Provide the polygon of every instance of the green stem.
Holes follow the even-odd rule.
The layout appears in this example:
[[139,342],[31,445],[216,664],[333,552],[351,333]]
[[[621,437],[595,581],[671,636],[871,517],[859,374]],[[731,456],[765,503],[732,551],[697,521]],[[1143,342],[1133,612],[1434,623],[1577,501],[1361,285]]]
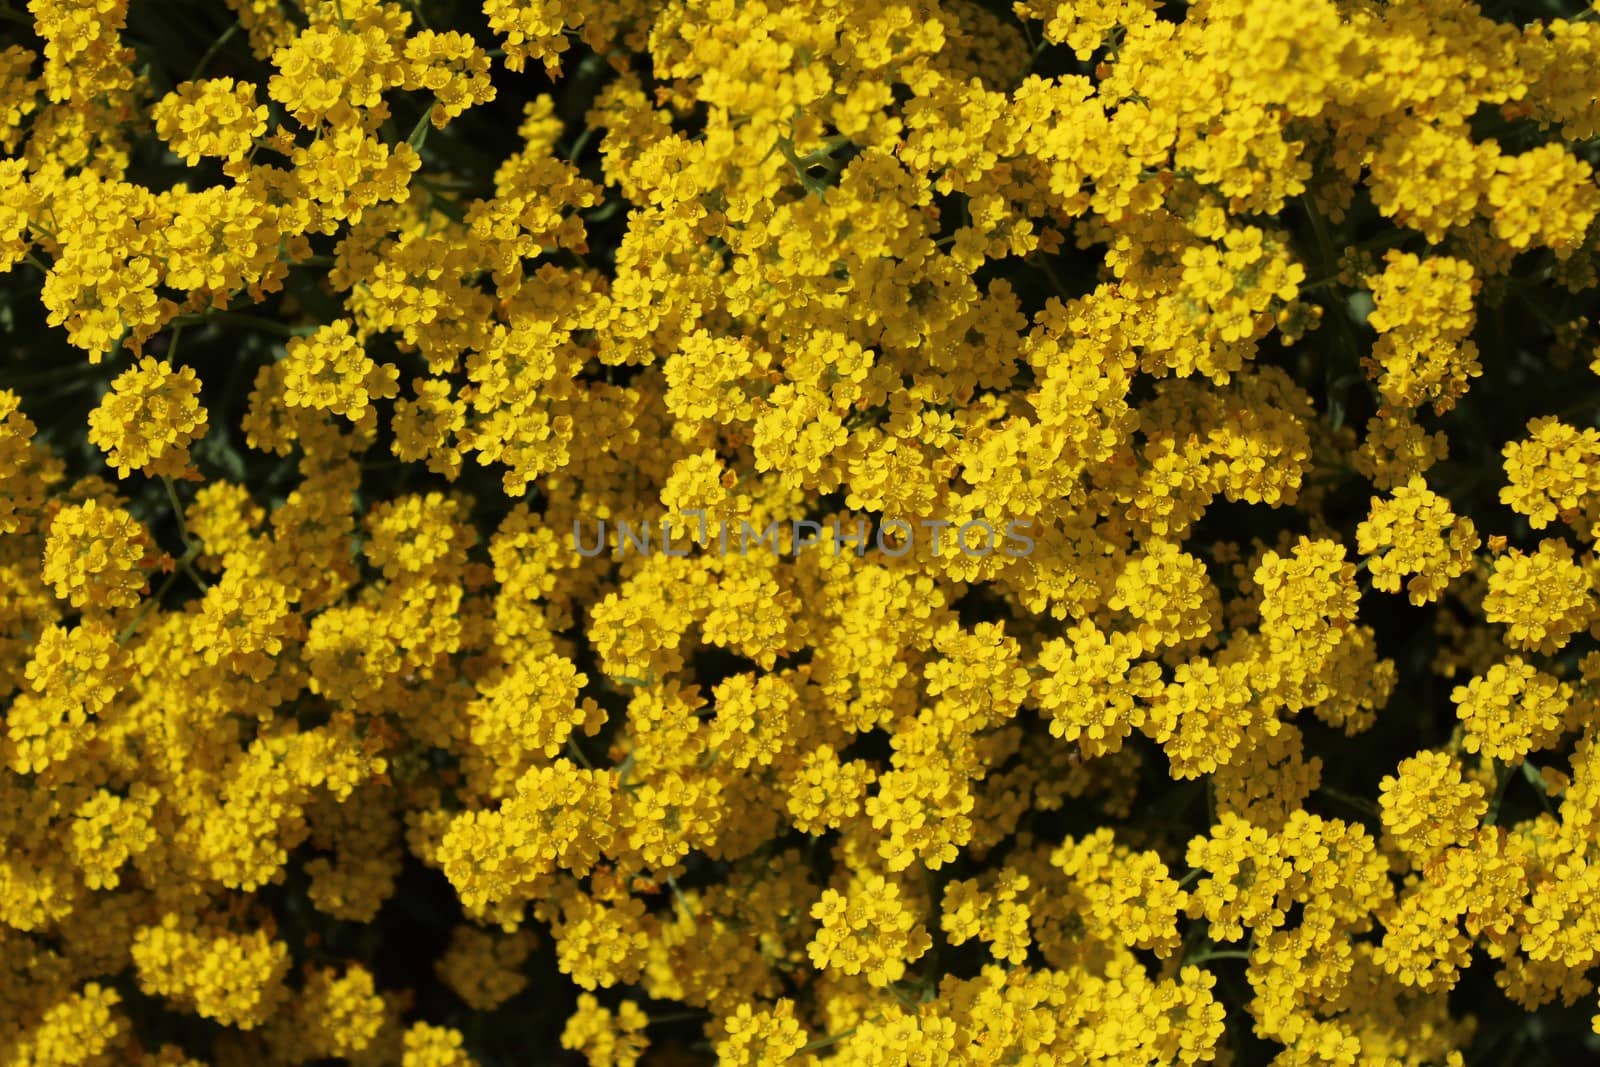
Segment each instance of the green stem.
[[689,918],[694,919],[698,917],[688,903],[676,881],[675,876],[668,874],[666,880],[678,904]]
[[1555,815],[1555,811],[1549,800],[1549,796],[1545,782],[1539,771],[1531,761],[1524,760],[1521,765],[1523,775],[1537,795],[1543,808],[1548,814]]
[[153,596],[141,603],[136,613],[125,628],[118,635],[116,639],[118,644],[125,644],[134,634],[142,622],[159,604],[176,580],[182,566],[189,562],[189,555],[196,549],[192,549],[178,560],[178,564]]
[[[1325,366],[1325,383],[1329,407],[1329,422],[1336,431],[1343,425],[1345,408],[1342,389],[1337,383],[1349,376],[1351,372],[1360,367],[1360,344],[1352,328],[1346,307],[1340,302],[1326,307],[1326,312],[1334,318],[1343,349],[1341,360],[1327,359]],[[1310,223],[1319,257],[1318,271],[1320,277],[1335,277],[1338,273],[1338,251],[1327,223],[1315,204],[1313,196],[1308,192],[1297,198]]]
[[1012,87],[1014,88],[1020,85],[1032,71],[1037,61],[1049,45],[1048,41],[1042,39],[1032,52],[1029,59],[1022,69],[1012,80]]
[[1340,284],[1340,279],[1336,276],[1320,277],[1313,281],[1301,283],[1298,287],[1299,293],[1305,293]]
[[1042,255],[1037,262],[1049,279],[1058,296],[1065,304],[1069,299],[1065,286],[1053,268]]
[[1030,19],[1017,13],[1017,17],[1024,35],[1025,42],[1030,49],[1036,47],[1032,32]]
[[188,532],[184,516],[184,508],[177,494],[174,482],[170,476],[163,474],[160,479],[174,513],[186,554],[194,547]]
[[917,1002],[900,990],[896,984],[890,984],[887,988],[900,1004],[904,1008],[912,1012],[916,1011],[917,1007]]
[[184,571],[203,593],[210,589],[209,584],[199,572],[192,562],[185,560],[181,565]]
[[72,365],[30,375],[13,376],[6,379],[7,388],[18,390],[64,382],[79,385],[93,384],[95,380],[82,366]]
[[1395,229],[1387,230],[1376,236],[1349,246],[1352,251],[1374,251],[1391,247],[1401,244],[1410,239],[1421,235],[1416,231],[1402,227]]
[[575,139],[572,148],[567,152],[566,159],[575,163],[594,135],[596,127],[592,126],[586,126]]
[[1485,816],[1483,826],[1494,826],[1499,818],[1503,801],[1512,779],[1516,774],[1521,765],[1522,760],[1515,763],[1509,762],[1502,764],[1496,759],[1497,783],[1496,790]]
[[215,56],[242,27],[242,23],[236,22],[231,25],[218,37],[201,57],[186,80],[191,82],[197,80]]
[[1323,787],[1318,791],[1323,795],[1371,817],[1381,818],[1381,809],[1372,801],[1364,798],[1358,797],[1327,787]]
[[1310,193],[1301,196],[1301,202],[1310,221],[1321,258],[1324,275],[1336,275],[1337,254],[1327,223],[1315,205]]
[[[797,155],[792,140],[787,137],[779,137],[777,144],[778,149],[794,170],[808,195],[824,196],[829,187],[826,181],[814,178],[808,172],[809,166],[826,165],[820,161],[809,163]],[[837,168],[830,168],[830,176],[837,173]]]
[[419,153],[425,143],[428,131],[432,125],[432,115],[437,102],[432,100],[408,136],[406,143]]
[[209,585],[194,566],[193,561],[200,551],[200,543],[192,538],[187,527],[184,508],[179,498],[172,477],[162,474],[161,480],[174,513],[185,551],[178,561],[180,569],[191,578],[202,591],[209,590]]
[[838,134],[823,138],[822,147],[800,158],[801,163],[808,166],[824,163],[829,160],[837,149],[851,143],[851,139],[847,135]]
[[837,1033],[811,1041],[801,1047],[797,1052],[807,1052],[827,1047],[845,1039],[854,1034],[859,1029],[859,1025]]

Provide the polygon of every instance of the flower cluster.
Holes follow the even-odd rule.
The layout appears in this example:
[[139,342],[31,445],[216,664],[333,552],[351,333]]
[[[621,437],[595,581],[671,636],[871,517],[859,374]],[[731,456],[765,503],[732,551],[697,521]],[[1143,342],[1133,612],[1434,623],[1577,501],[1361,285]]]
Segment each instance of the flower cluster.
[[[1600,191],[1599,4],[1303,1],[584,0],[33,0],[0,7],[0,320],[11,337],[0,370],[0,1061],[35,1065],[460,1067],[581,1057],[596,1067],[644,1063],[1428,1065],[1591,1056],[1600,1022]],[[574,534],[612,524],[617,551],[587,550]],[[623,551],[623,530],[660,531],[659,550]]]

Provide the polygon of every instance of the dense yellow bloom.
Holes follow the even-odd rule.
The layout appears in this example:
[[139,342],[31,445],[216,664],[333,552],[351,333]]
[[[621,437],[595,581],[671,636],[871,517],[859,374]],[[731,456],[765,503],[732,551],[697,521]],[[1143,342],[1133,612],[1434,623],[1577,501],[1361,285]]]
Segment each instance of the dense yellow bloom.
[[1431,751],[1422,753],[1401,762],[1394,775],[1385,776],[1380,786],[1380,804],[1385,828],[1406,853],[1417,859],[1426,859],[1437,855],[1446,848],[1462,844],[1468,840],[1489,805],[1483,787],[1475,781],[1463,779],[1461,766],[1447,752]]
[[1019,3],[1012,6],[1019,16],[1044,20],[1043,34],[1048,41],[1067,44],[1081,60],[1087,60],[1113,30],[1133,26],[1147,26],[1153,21],[1157,5],[1139,0],[1101,0],[1096,3],[1048,6]]
[[1593,170],[1600,21],[1511,4],[1096,0],[791,0],[487,0],[467,7],[405,0],[188,0],[170,7],[209,35],[181,41],[128,0],[34,0],[7,8],[23,43],[0,48],[0,323],[16,334],[0,370],[0,1061],[153,1067],[313,1062],[458,1067],[561,1047],[597,1066],[710,1055],[734,1064],[1448,1064],[1496,1056],[1483,1008],[1589,1005],[1600,955],[1600,617],[1592,295],[1600,284],[1600,189]]
[[1368,518],[1357,527],[1357,550],[1370,558],[1370,570],[1375,588],[1398,593],[1403,579],[1410,601],[1417,606],[1438,598],[1451,581],[1469,570],[1480,539],[1471,520],[1454,515],[1447,500],[1430,490],[1421,476],[1414,476],[1404,485],[1396,487],[1388,499],[1374,497]]
[[216,157],[230,163],[243,159],[251,151],[254,141],[267,131],[268,107],[256,104],[255,85],[230,78],[183,82],[155,104],[152,111],[158,133],[184,161],[193,167],[202,157]]
[[1493,231],[1513,248],[1522,249],[1533,242],[1550,248],[1563,259],[1573,254],[1600,210],[1600,189],[1595,186],[1593,167],[1554,142],[1517,155],[1501,155],[1488,184],[1486,199],[1494,209]]
[[116,991],[91,982],[50,1005],[25,1033],[8,1036],[7,1052],[14,1062],[32,1067],[69,1067],[73,1065],[109,1063],[125,1045],[130,1029],[130,1020],[118,1006],[123,999]]
[[455,928],[449,949],[435,967],[441,977],[471,1008],[490,1012],[528,987],[528,977],[523,973],[523,967],[536,942],[530,931],[522,930],[509,934],[498,934],[463,925]]
[[162,196],[157,207],[165,221],[156,239],[162,284],[190,292],[184,308],[222,307],[244,294],[256,299],[281,289],[287,269],[281,258],[287,249],[302,250],[302,240],[284,233],[294,225],[286,212],[263,203],[247,189],[223,186],[192,192],[181,186]]
[[1571,547],[1563,540],[1545,539],[1532,555],[1514,549],[1496,560],[1482,605],[1487,622],[1507,624],[1506,642],[1514,648],[1538,650],[1549,655],[1565,645],[1573,635],[1591,625],[1600,609],[1590,571],[1574,561]]
[[750,1004],[741,1004],[737,1012],[723,1021],[727,1036],[716,1044],[716,1052],[722,1062],[740,1062],[756,1067],[775,1067],[788,1062],[806,1043],[806,1036],[794,1014],[794,1003],[786,998],[779,1000],[771,1010],[755,1011]]
[[84,874],[86,884],[91,888],[114,888],[121,883],[118,869],[131,857],[145,852],[155,843],[156,833],[151,821],[156,802],[154,791],[142,783],[135,787],[130,797],[118,797],[101,789],[80,806],[75,814],[69,847],[75,863]]
[[24,671],[30,689],[63,705],[80,708],[85,715],[93,715],[106,707],[130,676],[130,665],[112,630],[102,622],[87,620],[70,629],[54,625],[41,634]]
[[31,442],[36,432],[35,424],[21,411],[19,398],[10,391],[0,390],[0,535],[22,532],[32,527],[43,502],[44,486]]
[[559,902],[560,915],[551,925],[556,940],[558,966],[579,986],[587,990],[637,981],[644,967],[656,920],[647,916],[644,902],[635,897],[626,897],[612,906],[601,903],[578,890],[572,889],[563,894]]
[[[1158,957],[1169,957],[1179,945],[1178,920],[1191,899],[1169,876],[1166,865],[1155,852],[1137,851],[1115,842],[1111,831],[1103,829],[1076,841],[1070,838],[1049,854],[1050,865],[1063,871],[1071,879],[1073,890],[1068,906],[1080,911],[1079,921],[1106,945],[1123,944],[1153,951]],[[1028,887],[1003,878],[999,889],[1015,892]],[[996,956],[1001,944],[995,943]]]
[[1375,203],[1380,210],[1403,224],[1423,232],[1431,242],[1439,242],[1451,228],[1468,224],[1483,207],[1500,154],[1491,146],[1476,144],[1465,125],[1409,118],[1386,131],[1372,160],[1372,189]]
[[159,923],[138,928],[130,950],[142,989],[151,994],[189,1003],[199,1015],[248,1030],[264,1023],[287,993],[282,983],[289,966],[288,946],[260,930],[240,935],[174,912],[163,917]]
[[350,966],[342,975],[333,968],[318,968],[309,977],[294,1006],[293,1020],[294,1034],[285,1041],[299,1047],[306,1056],[347,1057],[358,1062],[377,1048],[377,1042],[386,1025],[384,998],[376,991],[374,975],[361,966]]
[[514,0],[484,0],[483,9],[491,28],[504,41],[507,64],[512,70],[521,71],[529,58],[542,61],[547,71],[553,73],[560,71],[561,56],[571,45],[562,32],[570,24],[576,26],[584,21],[581,7],[560,2],[519,3]]
[[278,70],[267,83],[271,98],[283,104],[298,122],[309,127],[323,121],[336,127],[357,119],[357,112],[379,107],[384,89],[402,84],[405,74],[403,62],[389,33],[380,24],[369,24],[363,29],[331,25],[309,27],[271,57]]
[[378,365],[364,354],[360,341],[352,335],[349,321],[341,320],[308,338],[297,339],[291,344],[284,362],[284,402],[290,406],[327,410],[359,423],[371,410],[370,399],[396,396],[398,370],[391,365]]
[[873,769],[861,761],[841,761],[832,746],[823,745],[804,755],[787,793],[786,810],[796,828],[815,835],[829,828],[840,828],[860,814],[865,794],[874,777]]
[[1226,941],[1243,939],[1246,929],[1264,934],[1284,923],[1293,868],[1280,843],[1263,828],[1253,826],[1232,815],[1222,815],[1210,836],[1190,841],[1186,860],[1191,866],[1208,872],[1189,894],[1188,911],[1193,916],[1205,916],[1215,938]]
[[403,1041],[403,1055],[400,1061],[402,1067],[476,1067],[477,1062],[463,1048],[464,1036],[456,1029],[419,1022],[407,1027]]
[[1572,694],[1571,687],[1514,656],[1463,686],[1452,689],[1451,698],[1457,703],[1459,715],[1467,731],[1462,745],[1468,752],[1482,752],[1485,757],[1512,762],[1520,761],[1529,751],[1547,747],[1560,733]]
[[997,875],[992,891],[981,890],[976,880],[954,881],[947,885],[942,904],[941,925],[951,944],[960,944],[974,938],[987,942],[994,957],[1018,966],[1025,962],[1030,942],[1028,929],[1029,911],[1026,902],[1018,899],[1030,887],[1028,877],[1005,868]]
[[878,874],[853,881],[846,892],[826,889],[809,912],[820,923],[816,934],[806,949],[815,967],[835,970],[846,975],[864,975],[873,986],[885,986],[903,976],[908,964],[920,958],[932,944],[931,937],[906,903],[900,887]]
[[1147,543],[1141,552],[1129,560],[1116,579],[1113,595],[1106,602],[1106,607],[1123,614],[1132,621],[1131,631],[1144,647],[1177,646],[1208,636],[1215,626],[1220,607],[1218,592],[1206,573],[1202,561],[1165,539]]
[[1532,529],[1543,530],[1555,521],[1580,522],[1585,535],[1600,515],[1600,431],[1590,427],[1581,430],[1552,416],[1529,420],[1526,440],[1509,442],[1503,450],[1508,484],[1499,490],[1500,501],[1526,517]]
[[[53,264],[42,293],[51,325],[64,326],[70,341],[90,354],[91,362],[100,362],[132,330],[138,337],[153,333],[162,319],[162,309],[155,291],[159,276],[156,264],[146,255],[119,257],[102,250],[76,245]],[[108,203],[99,210],[117,210]]]
[[1423,475],[1436,464],[1448,457],[1449,442],[1443,432],[1429,433],[1406,412],[1390,409],[1380,416],[1368,420],[1366,436],[1353,462],[1357,472],[1370,479],[1378,490],[1390,490],[1407,483],[1414,477]]
[[1381,335],[1366,362],[1386,403],[1402,408],[1414,408],[1429,402],[1438,413],[1450,410],[1482,371],[1475,342],[1467,338],[1475,322],[1473,299],[1481,284],[1469,262],[1443,255],[1424,259],[1409,253],[1387,252],[1385,270],[1371,279],[1375,309],[1367,321]]
[[1046,672],[1035,681],[1034,688],[1040,708],[1051,714],[1051,734],[1080,744],[1087,755],[1095,756],[1118,751],[1131,730],[1143,725],[1146,711],[1139,698],[1153,696],[1160,666],[1150,662],[1134,663],[1143,650],[1138,639],[1116,630],[1108,636],[1086,620],[1073,626],[1064,638],[1053,638],[1040,649],[1038,666]]
[[525,899],[558,867],[582,875],[588,873],[611,846],[615,835],[611,812],[616,801],[607,776],[579,768],[563,759],[550,767],[533,768],[517,781],[515,794],[496,812],[466,812],[453,819],[439,845],[438,860],[469,910],[479,910],[504,898]]
[[189,445],[205,433],[208,415],[198,402],[200,384],[190,366],[175,370],[170,364],[147,357],[136,367],[130,368],[113,381],[111,389],[89,417],[89,439],[107,453],[109,464],[124,478],[135,468],[152,476],[181,477],[190,466]]
[[426,30],[406,39],[404,53],[408,66],[402,86],[409,91],[426,90],[433,92],[436,102],[430,112],[433,125],[442,129],[450,119],[471,107],[494,100],[495,91],[488,74],[489,59],[467,34],[452,31],[443,33]]
[[579,995],[577,1010],[568,1019],[561,1035],[561,1047],[581,1052],[591,1064],[608,1064],[614,1067],[634,1067],[648,1047],[649,1041],[644,1031],[649,1019],[635,1001],[625,999],[615,1012],[601,1006],[592,994],[584,993]]
[[202,614],[194,626],[192,640],[205,662],[212,665],[223,664],[231,671],[263,682],[272,671],[274,659],[281,653],[287,640],[299,636],[302,626],[299,617],[290,614],[290,591],[274,578],[231,567],[216,585],[206,591],[201,604]]
[[42,578],[53,586],[57,596],[86,612],[102,612],[136,605],[147,580],[142,569],[150,551],[147,533],[134,517],[120,508],[106,506],[92,499],[83,504],[61,509],[50,522],[45,548]]

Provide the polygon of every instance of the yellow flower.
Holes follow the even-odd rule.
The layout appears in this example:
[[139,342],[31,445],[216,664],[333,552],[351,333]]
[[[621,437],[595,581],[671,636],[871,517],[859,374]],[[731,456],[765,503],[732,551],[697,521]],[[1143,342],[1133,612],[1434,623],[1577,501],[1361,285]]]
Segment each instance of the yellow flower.
[[284,363],[284,402],[292,407],[304,407],[329,411],[355,422],[361,422],[372,410],[370,400],[378,398],[391,398],[397,395],[398,369],[388,364],[378,365],[364,354],[360,341],[352,335],[350,323],[342,319],[305,338],[296,338],[290,345]]
[[1405,485],[1396,487],[1389,498],[1373,497],[1369,517],[1356,528],[1357,550],[1368,558],[1374,587],[1389,592],[1399,592],[1403,578],[1410,602],[1418,606],[1437,599],[1452,580],[1469,571],[1480,540],[1471,519],[1455,516],[1448,501],[1430,490],[1421,476],[1413,476]]
[[806,1034],[794,1016],[794,1002],[787,998],[781,998],[772,1009],[757,1011],[748,1003],[740,1004],[736,1012],[722,1021],[727,1035],[714,1046],[721,1062],[736,1062],[754,1067],[775,1067],[788,1062],[806,1043]]
[[584,1055],[589,1063],[598,1067],[635,1067],[650,1044],[645,1031],[649,1018],[634,1000],[624,1000],[615,1012],[601,1006],[592,993],[579,994],[576,1009],[563,1028],[561,1042],[563,1048],[577,1051]]
[[1470,380],[1482,374],[1476,343],[1467,338],[1476,322],[1473,301],[1481,285],[1469,261],[1447,256],[1422,257],[1392,250],[1385,254],[1386,268],[1370,280],[1375,308],[1367,321],[1380,335],[1365,363],[1375,378],[1384,402],[1399,408],[1414,408],[1430,402],[1436,414],[1451,410],[1470,385]]
[[92,499],[83,504],[62,508],[50,523],[45,545],[43,579],[52,585],[57,596],[86,612],[105,612],[137,605],[147,582],[143,569],[152,548],[144,528],[127,512]]
[[243,159],[251,150],[255,139],[261,137],[267,130],[268,107],[256,104],[255,85],[225,77],[183,82],[154,105],[151,112],[158,133],[188,165],[193,166],[204,156],[218,157],[230,163]]
[[401,1067],[476,1067],[477,1062],[464,1049],[464,1037],[460,1030],[417,1021],[407,1028],[403,1037],[403,1053],[400,1060]]
[[200,384],[189,366],[175,371],[170,364],[147,357],[115,379],[110,390],[89,417],[89,439],[107,453],[109,464],[124,478],[135,468],[150,476],[183,477],[190,467],[189,445],[205,433],[208,415],[198,402]]
[[1589,569],[1574,561],[1572,549],[1564,540],[1544,539],[1532,555],[1513,549],[1496,559],[1483,602],[1484,617],[1489,622],[1507,624],[1505,639],[1511,647],[1551,654],[1566,645],[1573,635],[1587,628],[1600,613]]
[[1452,689],[1451,695],[1467,733],[1462,746],[1469,752],[1481,751],[1486,757],[1518,763],[1531,750],[1545,748],[1559,736],[1572,694],[1572,688],[1514,656],[1463,686]]
[[141,926],[134,933],[130,952],[140,986],[145,992],[186,1002],[201,1016],[249,1030],[265,1022],[289,993],[282,982],[289,969],[289,946],[260,930],[245,934],[229,932],[215,923],[176,913],[168,913],[154,924]]
[[882,988],[904,976],[907,964],[916,961],[930,948],[933,941],[896,884],[879,875],[853,879],[846,893],[828,888],[810,910],[810,915],[819,921],[819,929],[806,948],[814,968],[834,970],[846,975],[864,974],[871,984]]
[[1420,861],[1436,856],[1445,849],[1466,842],[1488,808],[1488,799],[1482,786],[1476,781],[1464,779],[1460,765],[1446,752],[1426,751],[1402,761],[1393,775],[1385,776],[1380,784],[1380,808],[1385,828],[1408,855]]
[[531,931],[521,930],[508,934],[483,931],[467,925],[459,925],[452,933],[450,946],[435,965],[436,973],[475,1011],[492,1011],[528,987],[528,979],[523,967],[537,942]]

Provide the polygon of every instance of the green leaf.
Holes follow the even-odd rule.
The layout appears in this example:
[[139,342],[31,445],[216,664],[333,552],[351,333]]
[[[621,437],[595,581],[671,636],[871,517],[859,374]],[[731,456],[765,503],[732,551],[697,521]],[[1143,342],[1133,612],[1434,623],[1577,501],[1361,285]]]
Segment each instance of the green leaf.
[[408,137],[407,142],[412,148],[420,153],[432,124],[431,117],[435,104],[430,103]]

